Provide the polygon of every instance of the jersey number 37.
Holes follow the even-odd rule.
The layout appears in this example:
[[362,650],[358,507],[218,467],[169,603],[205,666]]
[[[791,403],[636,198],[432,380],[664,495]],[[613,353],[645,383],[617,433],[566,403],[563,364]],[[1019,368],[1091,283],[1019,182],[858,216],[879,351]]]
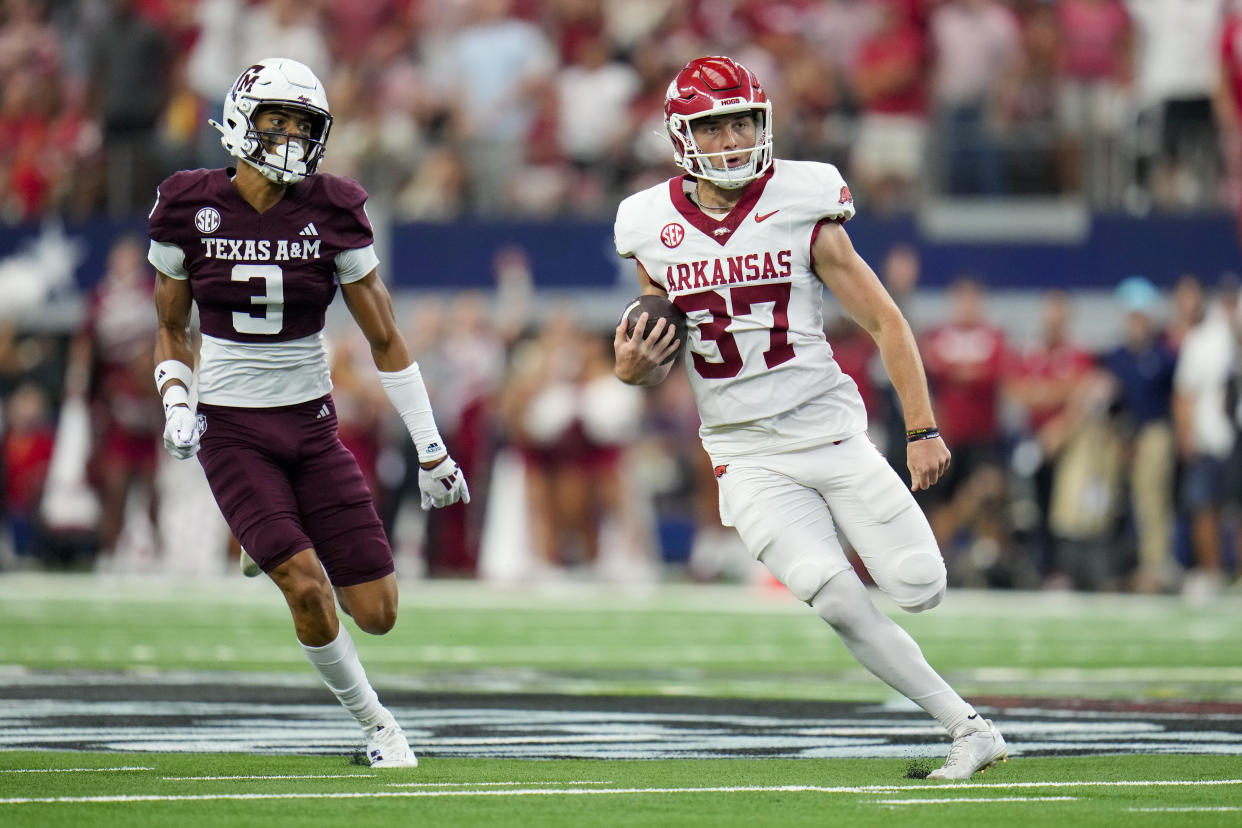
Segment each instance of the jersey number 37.
[[701,354],[693,353],[693,364],[699,375],[707,379],[722,379],[736,377],[743,369],[743,360],[735,338],[728,328],[733,318],[750,314],[753,305],[772,302],[772,325],[769,329],[769,348],[762,354],[769,370],[795,357],[794,347],[788,342],[788,310],[792,287],[789,283],[765,283],[728,288],[728,300],[722,292],[710,291],[679,295],[674,298],[674,304],[688,315],[695,311],[710,311],[711,321],[697,325],[701,340],[716,342],[721,358],[721,362],[708,362]]

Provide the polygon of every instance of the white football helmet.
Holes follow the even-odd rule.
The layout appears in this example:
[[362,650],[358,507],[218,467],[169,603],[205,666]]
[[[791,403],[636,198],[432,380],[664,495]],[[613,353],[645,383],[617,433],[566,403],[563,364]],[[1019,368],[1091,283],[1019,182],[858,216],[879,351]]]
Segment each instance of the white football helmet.
[[[230,154],[255,167],[267,178],[278,184],[291,185],[314,173],[323,155],[332,119],[322,83],[306,65],[287,58],[266,58],[243,71],[226,95],[223,108],[223,124],[209,119],[210,124],[222,133],[221,143]],[[261,107],[278,106],[294,108],[308,113],[312,124],[311,134],[304,136],[307,146],[305,152],[299,141],[285,140],[283,144],[275,141],[287,138],[286,134],[273,132],[259,133],[253,122]]]

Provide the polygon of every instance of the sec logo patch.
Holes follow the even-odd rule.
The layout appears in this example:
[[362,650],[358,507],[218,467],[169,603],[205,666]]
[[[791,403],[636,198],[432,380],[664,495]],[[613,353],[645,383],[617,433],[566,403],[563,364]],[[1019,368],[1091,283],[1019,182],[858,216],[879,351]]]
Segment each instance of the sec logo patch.
[[195,225],[198,230],[203,233],[213,233],[221,225],[221,215],[215,208],[209,207],[203,207],[196,214],[194,220]]
[[668,224],[661,230],[660,237],[665,246],[669,248],[674,248],[681,244],[685,236],[685,231],[683,227],[680,223],[673,222]]

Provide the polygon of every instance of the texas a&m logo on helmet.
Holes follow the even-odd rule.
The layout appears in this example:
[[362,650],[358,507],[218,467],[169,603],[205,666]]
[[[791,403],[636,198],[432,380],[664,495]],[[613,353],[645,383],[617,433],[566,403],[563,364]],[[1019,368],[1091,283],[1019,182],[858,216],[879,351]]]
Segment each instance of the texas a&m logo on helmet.
[[237,79],[231,91],[235,95],[242,93],[248,94],[253,92],[255,84],[259,79],[265,67],[263,64],[255,64],[247,68]]

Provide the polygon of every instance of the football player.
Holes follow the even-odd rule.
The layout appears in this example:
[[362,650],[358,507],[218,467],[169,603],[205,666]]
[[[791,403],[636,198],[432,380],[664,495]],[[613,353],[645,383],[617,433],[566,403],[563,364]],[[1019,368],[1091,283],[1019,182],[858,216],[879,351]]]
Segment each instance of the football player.
[[[369,634],[386,634],[396,622],[398,597],[392,553],[355,459],[339,440],[323,335],[326,310],[339,286],[347,307],[368,341],[385,390],[407,426],[418,451],[423,509],[470,501],[467,484],[440,437],[421,375],[395,322],[389,294],[379,277],[364,191],[355,181],[317,172],[333,122],[322,84],[308,67],[294,60],[272,57],[246,68],[228,91],[218,129],[227,152],[239,160],[233,168],[177,172],[161,183],[149,220],[149,259],[159,273],[156,294],[159,327],[155,377],[166,415],[164,445],[176,458],[198,457],[216,501],[251,562],[278,584],[290,608],[297,637],[322,679],[363,728],[372,767],[412,767],[418,764],[403,732],[370,685],[348,630],[337,621],[336,604]],[[198,307],[203,342],[197,373],[189,331],[192,304]]]
[[[845,534],[882,592],[911,613],[934,608],[946,593],[946,568],[931,530],[911,491],[935,485],[951,458],[937,431],[920,356],[908,324],[874,273],[854,249],[843,225],[856,212],[851,193],[834,165],[773,159],[771,104],[753,73],[728,57],[703,57],[687,63],[668,87],[663,111],[675,161],[687,173],[631,196],[618,209],[614,235],[619,254],[635,260],[642,293],[667,295],[688,317],[686,368],[702,420],[700,436],[715,468],[723,523],[734,526],[753,555],[833,628],[862,665],[938,719],[954,740],[946,762],[929,777],[962,780],[1008,756],[1004,738],[931,668],[911,636],[874,605],[843,551],[837,530]],[[876,342],[906,415],[909,490],[865,435],[867,417],[857,386],[838,366],[823,332],[822,291],[824,285]],[[671,368],[662,361],[681,345],[662,319],[644,339],[645,314],[628,336],[624,318],[615,331],[616,374],[625,382],[647,386],[663,381]]]

